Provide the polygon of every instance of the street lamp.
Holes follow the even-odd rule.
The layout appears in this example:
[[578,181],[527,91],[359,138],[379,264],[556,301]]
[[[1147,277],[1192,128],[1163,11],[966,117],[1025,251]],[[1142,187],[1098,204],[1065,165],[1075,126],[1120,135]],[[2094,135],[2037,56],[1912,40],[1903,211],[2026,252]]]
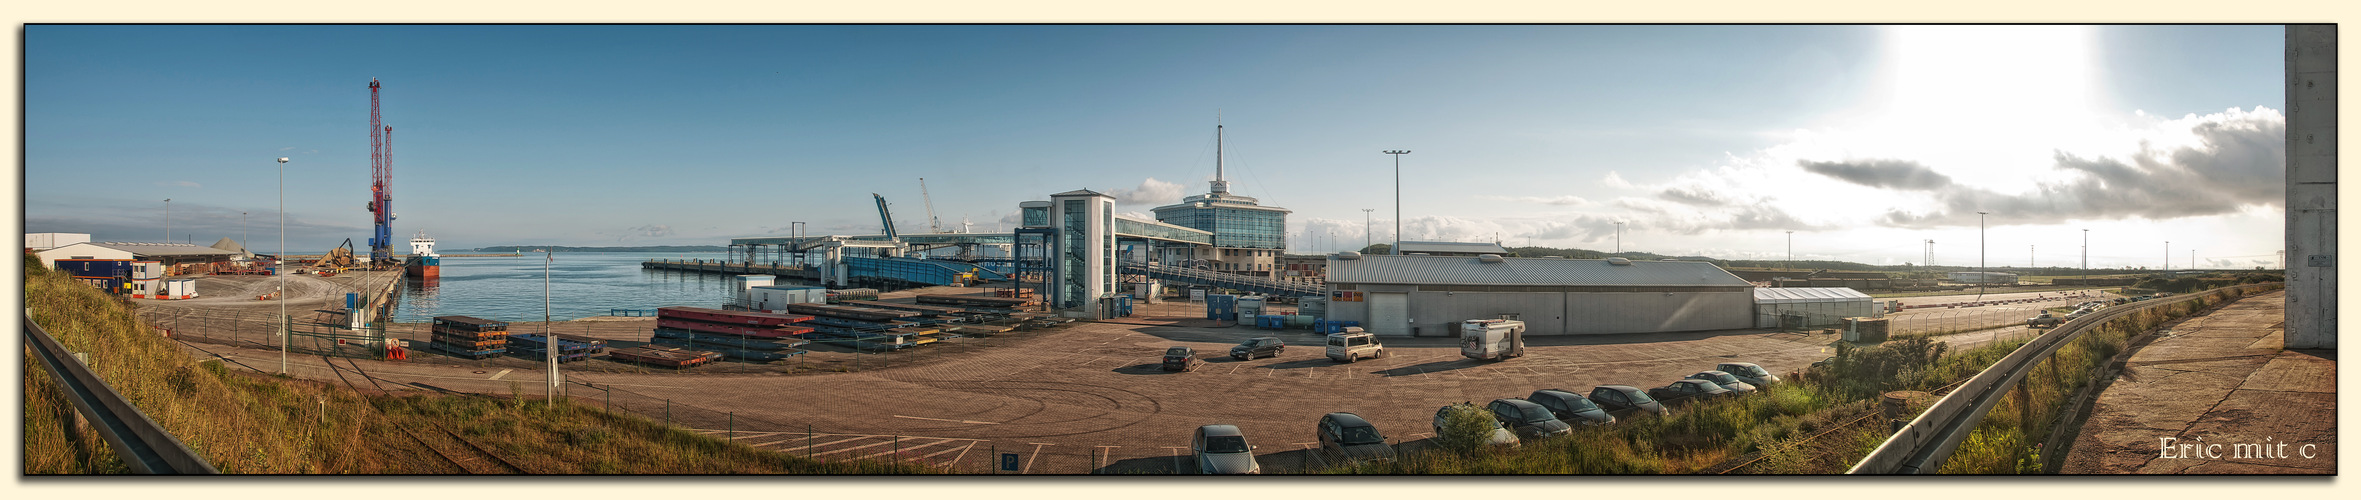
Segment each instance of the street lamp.
[[1978,278],[1979,286],[1978,301],[1984,295],[1988,287],[1989,277],[1986,266],[1985,255],[1985,233],[1986,229],[1985,220],[1989,212],[1979,211],[1979,257],[1979,265]]
[[162,243],[169,243],[169,207],[170,197],[163,200],[165,213],[164,226],[165,237],[162,241]]
[[1786,231],[1787,239],[1787,258],[1783,265],[1784,269],[1792,270],[1792,234],[1794,231],[1790,230]]
[[250,253],[249,242],[250,233],[247,222],[248,212],[241,211],[241,238],[240,245],[241,251]]
[[1364,208],[1365,216],[1365,243],[1364,250],[1373,245],[1373,208]]
[[1394,243],[1390,253],[1394,255],[1402,255],[1399,246],[1401,239],[1400,186],[1400,173],[1399,160],[1400,156],[1412,152],[1408,150],[1384,150],[1384,154],[1393,155],[1395,160],[1395,188],[1396,227],[1394,233]]
[[287,299],[285,295],[285,277],[288,271],[285,248],[284,178],[284,165],[289,161],[289,157],[281,157],[276,160],[278,164],[279,188],[278,193],[279,201],[280,243],[273,274],[277,275],[278,284],[276,293],[279,299],[281,312],[280,329],[280,342],[282,346],[282,361],[280,375],[288,374],[288,344],[291,339],[288,330],[291,325],[291,320],[287,312]]
[[2163,272],[2169,275],[2169,259],[2170,255],[2169,246],[2169,242],[2168,240],[2164,242],[2165,252],[2165,260],[2163,264]]
[[1624,222],[1620,221],[1613,222],[1616,226],[1615,241],[1615,252],[1620,255],[1620,231],[1623,226]]
[[2090,279],[2087,255],[2088,247],[2088,238],[2089,230],[2086,228],[2081,230],[2084,232],[2082,267],[2085,272],[2084,277],[2085,281],[2084,286],[2089,286],[2088,280]]

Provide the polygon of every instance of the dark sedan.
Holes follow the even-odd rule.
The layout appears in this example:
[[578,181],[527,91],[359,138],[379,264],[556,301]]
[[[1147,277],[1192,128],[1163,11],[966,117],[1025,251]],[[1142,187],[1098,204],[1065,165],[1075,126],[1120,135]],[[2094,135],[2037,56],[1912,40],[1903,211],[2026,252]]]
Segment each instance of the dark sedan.
[[1664,415],[1669,413],[1668,409],[1640,389],[1624,385],[1605,385],[1596,387],[1588,394],[1588,399],[1602,407],[1612,416],[1628,419],[1635,415]]
[[1736,395],[1733,391],[1722,387],[1710,381],[1691,378],[1677,381],[1666,386],[1650,389],[1648,395],[1658,400],[1669,403],[1688,403]]
[[1165,371],[1189,371],[1195,369],[1202,361],[1195,354],[1192,348],[1185,346],[1174,346],[1167,350],[1162,361],[1161,368]]
[[1395,455],[1394,450],[1375,426],[1356,414],[1347,412],[1325,414],[1320,420],[1316,432],[1320,452],[1334,465],[1365,461],[1391,461]]
[[1572,428],[1566,423],[1558,419],[1549,409],[1527,400],[1514,398],[1505,398],[1492,401],[1487,407],[1504,426],[1516,432],[1519,437],[1525,439],[1537,439],[1567,434]]
[[1232,358],[1239,360],[1249,360],[1259,357],[1274,357],[1284,353],[1285,344],[1281,339],[1274,337],[1258,337],[1246,341],[1230,349],[1229,354]]
[[1603,408],[1580,395],[1567,391],[1552,389],[1536,390],[1525,399],[1547,408],[1560,420],[1569,424],[1599,425],[1612,424],[1617,420]]

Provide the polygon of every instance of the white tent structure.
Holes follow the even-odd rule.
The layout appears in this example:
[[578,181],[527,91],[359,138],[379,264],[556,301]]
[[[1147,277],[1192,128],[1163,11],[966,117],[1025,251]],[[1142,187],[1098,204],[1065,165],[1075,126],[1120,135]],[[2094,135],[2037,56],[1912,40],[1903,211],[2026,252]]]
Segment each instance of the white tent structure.
[[1850,288],[1834,287],[1808,287],[1804,288],[1757,288],[1753,289],[1755,306],[1755,328],[1781,328],[1783,317],[1788,328],[1814,328],[1838,326],[1848,317],[1872,317],[1878,313],[1877,304],[1869,295]]

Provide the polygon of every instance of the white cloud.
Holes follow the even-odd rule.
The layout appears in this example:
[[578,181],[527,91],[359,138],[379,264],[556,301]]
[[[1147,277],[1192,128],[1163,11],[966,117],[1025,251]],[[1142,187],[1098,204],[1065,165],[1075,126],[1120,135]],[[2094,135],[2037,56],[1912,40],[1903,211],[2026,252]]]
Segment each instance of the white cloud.
[[1592,204],[1589,200],[1574,195],[1563,195],[1554,197],[1524,196],[1486,196],[1488,198],[1515,202],[1530,203],[1557,206],[1580,206]]
[[1163,181],[1151,177],[1144,180],[1138,187],[1130,189],[1113,189],[1106,193],[1116,198],[1119,205],[1132,206],[1151,206],[1169,204],[1178,201],[1182,195],[1182,185],[1175,183]]

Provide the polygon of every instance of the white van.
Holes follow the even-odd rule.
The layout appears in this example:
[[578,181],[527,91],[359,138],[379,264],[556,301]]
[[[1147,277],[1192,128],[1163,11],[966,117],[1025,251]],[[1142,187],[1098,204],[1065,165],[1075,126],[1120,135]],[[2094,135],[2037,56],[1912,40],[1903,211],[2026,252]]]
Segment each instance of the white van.
[[1327,335],[1325,353],[1327,357],[1338,362],[1350,363],[1362,359],[1380,358],[1384,356],[1384,345],[1372,334],[1358,327],[1347,327],[1341,332]]
[[1525,324],[1515,319],[1465,320],[1461,326],[1461,337],[1462,354],[1466,357],[1483,360],[1501,360],[1524,355],[1524,338]]

